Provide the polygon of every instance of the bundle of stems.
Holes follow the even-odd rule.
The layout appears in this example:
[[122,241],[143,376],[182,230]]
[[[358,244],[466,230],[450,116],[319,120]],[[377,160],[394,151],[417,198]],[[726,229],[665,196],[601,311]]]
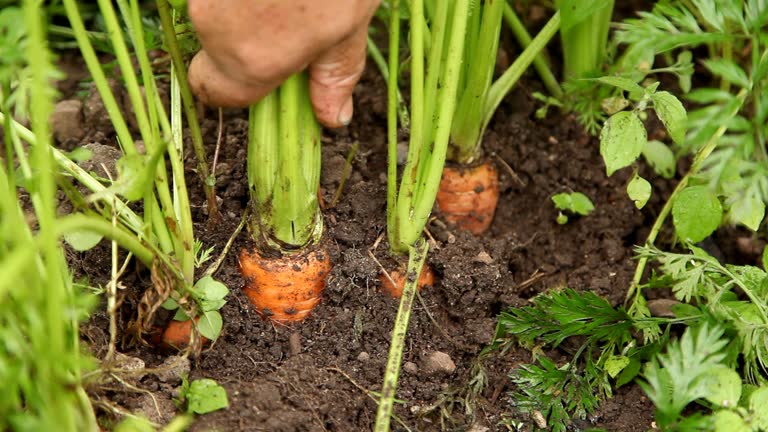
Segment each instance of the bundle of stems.
[[277,89],[249,109],[248,177],[253,215],[251,229],[255,245],[253,251],[243,250],[240,256],[241,271],[247,282],[245,291],[252,303],[262,315],[278,322],[301,321],[319,301],[330,266],[328,256],[318,244],[322,236],[323,222],[318,199],[321,160],[320,145],[320,128],[309,101],[308,78],[304,72],[292,76]]
[[[48,119],[53,110],[53,92],[49,79],[54,70],[45,40],[45,29],[37,1],[25,0],[23,4],[23,24],[28,34],[23,45],[30,78],[30,121],[37,144],[31,147],[27,156],[23,147],[10,140],[13,132],[9,116],[3,117],[4,143],[6,148],[3,157],[8,159],[0,167],[0,264],[4,276],[0,283],[0,376],[3,384],[3,395],[0,399],[0,430],[99,431],[94,414],[82,385],[82,370],[89,366],[89,359],[82,354],[78,329],[79,321],[86,316],[88,296],[73,285],[60,243],[60,237],[65,231],[57,214],[58,205],[54,163],[49,146],[50,136]],[[24,206],[19,196],[20,183],[29,195],[31,208]],[[3,108],[9,110],[8,94],[4,92]],[[15,161],[24,181],[12,171]],[[5,80],[4,90],[10,87]]]
[[[195,271],[195,259],[193,226],[184,170],[182,127],[182,106],[186,109],[187,119],[198,157],[198,172],[204,176],[211,215],[216,214],[215,199],[209,180],[193,99],[189,90],[167,0],[158,1],[166,44],[172,57],[170,118],[159,96],[157,83],[146,48],[138,0],[117,0],[117,6],[121,13],[122,25],[112,1],[102,0],[98,3],[134,114],[140,138],[146,148],[142,154],[119,106],[90,40],[76,2],[72,0],[63,0],[63,5],[75,38],[114,128],[123,155],[117,163],[118,177],[107,188],[68,161],[61,160],[60,165],[82,184],[95,193],[85,199],[76,196],[76,188],[65,188],[73,200],[87,204],[100,204],[110,210],[93,213],[105,216],[118,213],[117,231],[122,234],[118,242],[136,254],[153,272],[154,288],[146,291],[133,330],[139,335],[150,330],[154,312],[171,296],[174,306],[184,306],[185,312],[176,316],[182,318],[198,315],[196,303],[186,301],[186,295],[192,293]],[[208,338],[216,337],[222,324],[217,310],[205,310],[200,314],[206,318]],[[128,210],[121,199],[127,201],[143,202],[144,215],[140,218]],[[140,75],[134,69],[131,53],[138,62]],[[170,176],[166,168],[166,159],[171,164]],[[193,336],[193,344],[200,339]]]
[[[499,195],[497,170],[491,161],[483,158],[482,141],[484,133],[500,103],[529,66],[537,58],[559,27],[560,15],[556,13],[507,70],[495,82],[493,79],[496,63],[500,31],[506,3],[498,1],[472,2],[470,18],[459,84],[459,102],[454,114],[453,124],[447,158],[452,164],[445,167],[437,199],[439,209],[447,221],[475,234],[480,234],[488,229],[495,213]],[[507,8],[507,16],[512,11]]]
[[453,116],[455,110],[470,8],[468,0],[425,2],[421,0],[413,0],[410,4],[411,94],[410,135],[406,162],[398,188],[397,163],[397,146],[398,96],[397,79],[399,72],[400,5],[398,0],[391,1],[389,53],[388,108],[388,185],[387,232],[391,251],[396,254],[408,253],[409,257],[402,294],[394,328],[375,426],[375,431],[385,431],[389,429],[404,344],[417,284],[428,249],[422,233],[434,203],[446,155]]

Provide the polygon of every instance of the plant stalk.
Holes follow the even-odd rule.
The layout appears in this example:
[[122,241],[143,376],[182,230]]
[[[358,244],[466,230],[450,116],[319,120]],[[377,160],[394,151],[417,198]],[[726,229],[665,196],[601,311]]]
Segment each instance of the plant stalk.
[[400,302],[392,334],[389,353],[374,428],[374,432],[385,432],[389,431],[390,420],[392,415],[395,395],[397,387],[402,359],[403,350],[413,304],[416,296],[418,279],[426,258],[428,250],[428,243],[421,237],[414,246],[409,247],[409,259],[406,271],[407,275]]

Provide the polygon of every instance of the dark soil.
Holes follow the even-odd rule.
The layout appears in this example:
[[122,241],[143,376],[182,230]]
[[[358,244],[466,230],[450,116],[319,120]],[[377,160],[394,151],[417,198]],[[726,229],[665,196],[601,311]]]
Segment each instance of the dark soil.
[[[433,240],[428,260],[438,276],[434,287],[423,290],[412,315],[397,395],[395,430],[507,431],[499,423],[509,412],[510,371],[531,359],[530,352],[518,348],[484,362],[489,378],[487,388],[476,398],[469,397],[468,385],[479,351],[491,341],[498,312],[522,304],[547,289],[566,286],[579,290],[593,290],[615,304],[623,302],[634,268],[632,246],[642,242],[671,185],[656,181],[652,201],[640,212],[626,196],[629,168],[607,179],[596,139],[586,135],[573,118],[554,114],[546,120],[535,120],[532,90],[521,83],[502,105],[486,137],[486,152],[499,168],[501,199],[490,233],[477,237],[450,229],[438,217],[427,227]],[[376,249],[370,250],[385,233],[386,183],[385,84],[375,72],[368,70],[356,94],[356,117],[348,129],[325,132],[323,152],[323,196],[329,205],[339,185],[346,157],[355,141],[360,143],[351,174],[336,205],[325,210],[326,244],[334,263],[323,301],[306,322],[291,326],[277,326],[259,317],[241,290],[243,283],[237,271],[237,251],[250,245],[248,232],[241,232],[216,277],[233,291],[222,311],[225,323],[221,338],[193,361],[190,378],[212,377],[228,389],[230,408],[198,417],[192,430],[249,431],[369,431],[376,413],[375,394],[380,388],[398,301],[381,294],[378,279],[380,265],[393,266],[384,237]],[[218,254],[234,231],[248,202],[245,162],[246,122],[241,111],[227,111],[217,173],[223,221],[208,227],[203,196],[191,154],[188,163],[197,236]],[[651,428],[654,408],[636,385],[620,388],[595,414],[577,424],[578,428],[601,427],[614,431],[644,431]],[[149,374],[135,381],[136,386],[153,393],[161,412],[141,394],[94,388],[99,398],[163,421],[170,417],[178,387]],[[593,214],[558,226],[550,196],[562,191],[579,191],[590,197],[596,206]],[[104,245],[86,254],[70,254],[78,275],[89,275],[91,283],[104,283],[109,275],[108,248]],[[98,97],[85,99],[85,136],[80,144],[99,143],[115,147],[112,130],[99,114]],[[83,330],[95,355],[105,352],[108,319],[101,308]],[[126,292],[121,323],[125,325],[150,279],[140,274],[126,276]],[[149,367],[159,366],[170,353],[150,347],[123,347],[125,353]],[[456,368],[431,372],[428,357],[435,352],[447,353]],[[217,133],[214,111],[208,113],[202,127],[212,156]],[[532,424],[526,416],[516,419]]]

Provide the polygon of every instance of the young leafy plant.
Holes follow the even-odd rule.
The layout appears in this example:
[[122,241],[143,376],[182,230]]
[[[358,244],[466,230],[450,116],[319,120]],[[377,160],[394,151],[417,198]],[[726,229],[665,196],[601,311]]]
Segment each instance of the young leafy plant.
[[578,192],[574,192],[570,193],[560,193],[556,194],[551,198],[555,206],[559,211],[557,218],[557,223],[562,225],[567,223],[569,220],[567,213],[574,215],[585,216],[589,215],[594,209],[594,205],[588,197],[582,193]]
[[179,402],[186,406],[186,411],[191,414],[205,414],[229,407],[229,403],[226,390],[219,384],[215,380],[206,378],[195,380],[191,382],[184,378],[179,396],[180,398]]

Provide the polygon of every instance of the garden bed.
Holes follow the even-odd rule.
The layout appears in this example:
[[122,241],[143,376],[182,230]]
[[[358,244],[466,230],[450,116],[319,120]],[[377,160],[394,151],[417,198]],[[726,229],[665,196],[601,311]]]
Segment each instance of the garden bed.
[[[641,244],[672,185],[661,178],[654,183],[655,193],[648,206],[639,212],[625,194],[630,169],[608,178],[598,152],[598,141],[585,133],[575,120],[552,111],[548,119],[536,120],[532,90],[524,81],[507,97],[486,135],[486,151],[499,167],[501,196],[498,211],[489,233],[478,237],[452,230],[437,218],[427,226],[433,242],[428,261],[438,273],[435,286],[424,290],[411,318],[398,393],[393,428],[416,430],[505,430],[499,423],[511,409],[509,372],[517,365],[532,361],[530,352],[521,348],[483,361],[489,385],[474,399],[469,390],[480,350],[492,341],[497,314],[509,307],[526,305],[527,300],[550,288],[563,287],[593,291],[617,305],[623,302],[634,271],[632,245]],[[376,412],[375,394],[380,388],[398,301],[380,292],[377,260],[386,266],[390,261],[385,237],[386,180],[386,90],[383,80],[370,67],[356,93],[355,119],[348,129],[324,132],[322,190],[324,201],[330,207],[353,142],[361,144],[338,202],[324,211],[327,244],[334,265],[322,303],[305,323],[281,327],[259,317],[240,289],[243,282],[238,272],[237,251],[249,244],[249,234],[241,232],[216,276],[232,290],[222,311],[225,326],[221,337],[193,361],[189,378],[212,377],[228,390],[230,408],[199,417],[192,430],[355,431],[370,429]],[[234,232],[247,205],[246,152],[247,124],[244,111],[226,111],[217,175],[223,221],[208,227],[203,196],[191,153],[187,159],[196,232],[205,247],[214,246],[216,256]],[[164,423],[173,416],[179,383],[148,374],[134,383],[153,395],[93,386],[97,400],[106,400]],[[642,431],[652,428],[653,406],[633,383],[622,388],[578,428],[603,427],[609,430]],[[551,195],[572,190],[587,194],[595,204],[594,213],[558,226]],[[87,253],[69,255],[78,275],[88,275],[92,284],[105,284],[109,277],[108,251],[104,245]],[[98,97],[87,97],[85,136],[79,144],[114,143],[108,122],[99,122]],[[95,354],[105,352],[109,322],[102,306],[83,330]],[[125,326],[149,280],[129,277],[121,317]],[[148,368],[158,367],[171,353],[146,346],[122,348],[129,357],[141,359]],[[212,109],[202,124],[210,155],[219,130]],[[71,96],[77,68],[61,88]]]

